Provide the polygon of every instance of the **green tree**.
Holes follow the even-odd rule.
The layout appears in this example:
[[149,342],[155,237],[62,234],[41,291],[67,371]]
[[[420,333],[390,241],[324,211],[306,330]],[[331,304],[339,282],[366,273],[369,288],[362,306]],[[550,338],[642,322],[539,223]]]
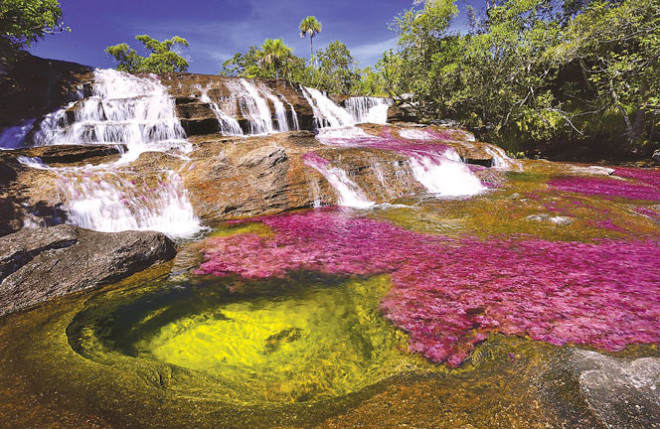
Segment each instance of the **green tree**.
[[119,63],[117,67],[118,70],[134,73],[150,73],[161,74],[173,72],[186,72],[190,64],[174,49],[189,46],[188,41],[178,36],[165,40],[161,42],[146,35],[138,35],[136,38],[143,46],[150,56],[144,57],[138,54],[136,50],[130,48],[128,44],[124,43],[107,47],[104,51],[109,54]]
[[325,49],[318,51],[315,59],[318,65],[317,73],[315,75],[314,87],[336,94],[350,94],[359,89],[360,79],[360,75],[357,70],[357,62],[351,54],[345,44],[339,41],[334,41]]
[[562,43],[555,48],[554,53],[559,62],[567,66],[573,64],[578,66],[584,78],[584,90],[579,94],[587,99],[590,111],[609,116],[617,112],[624,128],[625,144],[632,148],[650,143],[649,129],[653,128],[653,120],[660,112],[660,18],[660,0],[629,0],[621,2],[595,1],[590,3],[568,23]]
[[63,27],[61,6],[58,0],[1,0],[0,5],[0,57],[10,60],[14,58],[18,50],[30,46],[47,35],[70,29]]
[[289,65],[293,60],[293,53],[290,47],[287,46],[282,39],[267,39],[262,46],[259,55],[260,61],[268,67],[274,69],[276,78],[280,79],[280,71],[284,71],[284,75],[288,75],[287,70]]
[[321,32],[322,28],[321,23],[313,16],[309,16],[302,20],[299,27],[301,39],[309,35],[310,39],[310,63],[314,56],[313,43],[313,39],[317,34]]

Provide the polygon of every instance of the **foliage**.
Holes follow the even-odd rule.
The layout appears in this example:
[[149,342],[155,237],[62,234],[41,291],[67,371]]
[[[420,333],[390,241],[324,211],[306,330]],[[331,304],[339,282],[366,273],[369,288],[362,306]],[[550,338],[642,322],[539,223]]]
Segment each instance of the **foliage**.
[[305,60],[294,55],[292,50],[280,39],[267,39],[261,47],[253,46],[244,54],[238,53],[223,63],[223,70],[219,73],[224,76],[239,77],[283,78],[303,85],[338,94],[375,94],[383,92],[381,76],[369,68],[364,74],[370,79],[364,84],[356,61],[345,44],[339,41],[332,42],[327,48],[318,51],[314,58],[315,66],[307,65]]
[[313,43],[313,39],[315,35],[321,32],[322,28],[321,23],[313,16],[309,16],[302,20],[299,27],[301,39],[309,35],[310,39],[310,62],[314,56]]
[[284,43],[282,39],[267,39],[262,46],[259,59],[263,64],[274,69],[276,74],[276,78],[279,79],[281,69],[284,69],[286,75],[288,65],[293,61],[293,51]]
[[136,50],[130,48],[128,44],[124,43],[107,47],[104,51],[111,55],[115,60],[119,62],[117,69],[131,73],[150,73],[161,74],[173,72],[184,72],[188,70],[189,63],[174,49],[189,46],[188,41],[178,36],[172,38],[161,42],[146,35],[139,35],[135,38],[142,44],[144,48],[149,54],[146,58],[138,54]]
[[428,119],[449,118],[461,121],[477,132],[480,137],[499,143],[511,150],[518,150],[521,142],[529,146],[562,141],[587,142],[605,141],[614,146],[637,150],[658,145],[657,117],[659,109],[660,74],[657,67],[660,51],[660,0],[568,0],[561,2],[546,0],[499,0],[489,3],[485,11],[480,12],[468,7],[471,29],[467,34],[449,34],[448,28],[457,11],[452,0],[416,1],[413,8],[395,19],[391,27],[399,34],[398,48],[384,55],[377,67],[391,94],[403,101],[411,101],[418,114]]
[[49,34],[69,29],[63,27],[61,6],[58,0],[1,0],[0,5],[0,58],[12,59],[19,49],[31,46],[35,42]]

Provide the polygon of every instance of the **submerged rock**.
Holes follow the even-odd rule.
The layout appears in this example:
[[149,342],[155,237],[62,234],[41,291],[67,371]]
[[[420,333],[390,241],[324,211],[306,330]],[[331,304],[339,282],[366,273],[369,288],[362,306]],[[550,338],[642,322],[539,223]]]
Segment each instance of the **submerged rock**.
[[108,284],[118,281],[157,263],[168,261],[176,256],[176,248],[173,242],[161,233],[146,231],[130,231],[119,233],[104,233],[91,231],[67,225],[60,225],[55,227],[35,229],[24,229],[19,232],[0,238],[0,315],[10,313],[59,296]]
[[630,361],[609,357],[596,352],[583,350],[575,350],[572,354],[571,364],[579,381],[581,392],[589,407],[599,420],[608,428],[660,428],[660,359],[649,357]]

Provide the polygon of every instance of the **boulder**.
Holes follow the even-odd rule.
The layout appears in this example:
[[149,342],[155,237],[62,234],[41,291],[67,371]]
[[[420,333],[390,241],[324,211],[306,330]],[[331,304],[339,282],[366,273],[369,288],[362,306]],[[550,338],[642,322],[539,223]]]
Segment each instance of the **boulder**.
[[608,428],[657,428],[660,424],[660,394],[657,389],[660,385],[660,359],[652,357],[641,358],[633,360],[613,358],[593,351],[575,349],[572,353],[567,363],[579,383],[581,393],[593,414]]
[[409,106],[403,105],[391,105],[388,110],[388,115],[387,122],[390,123],[413,122],[418,122],[418,117],[412,110]]
[[163,234],[150,231],[130,231],[118,233],[106,233],[91,231],[68,225],[59,225],[53,227],[23,230],[0,238],[0,316],[23,309],[56,297],[113,283],[145,269],[152,265],[173,259],[177,253],[175,244]]

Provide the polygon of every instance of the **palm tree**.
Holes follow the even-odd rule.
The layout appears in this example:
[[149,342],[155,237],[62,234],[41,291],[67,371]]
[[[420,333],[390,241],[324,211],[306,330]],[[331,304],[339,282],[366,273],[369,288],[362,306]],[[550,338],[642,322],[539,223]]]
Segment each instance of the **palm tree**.
[[302,20],[299,28],[301,32],[300,35],[303,39],[306,35],[310,35],[310,53],[311,51],[310,59],[310,63],[313,58],[313,39],[315,35],[321,32],[322,28],[321,23],[313,16],[309,16]]
[[292,50],[284,43],[282,39],[266,39],[261,48],[261,52],[259,54],[261,63],[272,65],[276,73],[276,78],[279,79],[280,75],[280,69],[283,65],[286,66],[292,57]]

